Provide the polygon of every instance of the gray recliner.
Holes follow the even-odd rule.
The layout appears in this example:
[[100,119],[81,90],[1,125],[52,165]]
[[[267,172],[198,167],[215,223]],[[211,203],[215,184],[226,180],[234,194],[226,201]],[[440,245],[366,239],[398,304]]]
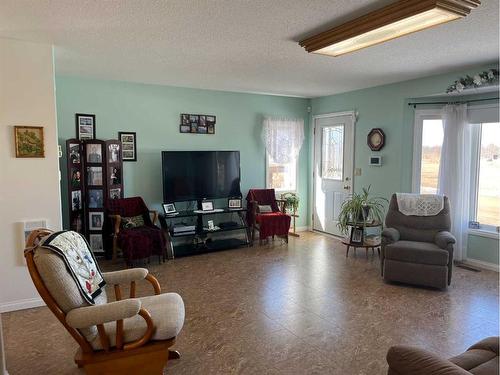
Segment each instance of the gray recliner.
[[450,211],[450,206],[448,198],[444,196],[444,207],[436,216],[407,216],[399,211],[396,194],[392,194],[390,203],[385,222],[386,226],[382,233],[381,272],[385,281],[394,281],[411,284],[439,288],[446,288],[451,282],[455,238],[449,231],[451,226]]

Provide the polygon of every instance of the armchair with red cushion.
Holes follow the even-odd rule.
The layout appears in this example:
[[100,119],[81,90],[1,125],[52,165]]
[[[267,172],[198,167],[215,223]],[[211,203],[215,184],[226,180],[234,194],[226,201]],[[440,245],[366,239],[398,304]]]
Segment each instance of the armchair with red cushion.
[[113,260],[116,260],[118,248],[122,250],[126,262],[129,266],[133,264],[135,260],[148,258],[152,255],[158,255],[160,261],[165,261],[166,255],[166,240],[162,231],[155,223],[158,217],[158,213],[153,210],[149,210],[141,197],[130,197],[132,198],[114,199],[108,201],[105,208],[106,212],[106,220],[112,234]]
[[250,189],[246,198],[247,202],[247,222],[250,227],[252,236],[252,244],[255,237],[255,230],[259,231],[259,240],[260,244],[269,237],[274,238],[276,236],[282,237],[288,244],[288,235],[291,221],[291,217],[284,212],[284,201],[275,198],[275,189]]

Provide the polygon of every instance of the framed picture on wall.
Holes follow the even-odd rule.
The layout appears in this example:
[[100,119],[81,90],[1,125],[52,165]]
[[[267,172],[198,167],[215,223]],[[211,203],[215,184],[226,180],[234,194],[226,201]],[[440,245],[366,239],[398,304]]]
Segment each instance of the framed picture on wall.
[[86,114],[76,113],[75,115],[76,125],[76,135],[79,140],[88,140],[95,139],[96,137],[95,119],[95,115],[91,114]]
[[102,212],[89,212],[89,229],[92,230],[102,230],[103,223],[104,219],[104,213]]
[[43,127],[35,126],[14,126],[15,146],[15,150],[16,158],[44,158],[44,138]]
[[123,161],[137,161],[137,155],[136,136],[136,132],[119,132],[118,135],[119,140],[122,142],[122,157]]

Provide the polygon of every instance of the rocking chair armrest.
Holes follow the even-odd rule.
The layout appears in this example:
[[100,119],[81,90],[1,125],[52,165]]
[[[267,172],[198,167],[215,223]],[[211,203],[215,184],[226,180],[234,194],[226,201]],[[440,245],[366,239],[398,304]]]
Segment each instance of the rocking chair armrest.
[[141,301],[138,299],[127,299],[124,300],[98,305],[87,306],[73,309],[66,315],[66,321],[69,326],[76,329],[80,329],[115,321],[133,317],[138,314],[141,309]]
[[154,290],[154,294],[157,295],[161,293],[161,287],[157,279],[153,275],[149,274],[148,270],[144,268],[134,268],[132,269],[128,269],[122,270],[103,273],[103,277],[108,284],[114,285],[115,294],[116,300],[122,300],[122,295],[120,285],[130,283],[130,298],[135,298],[136,294],[136,281],[146,280],[152,284]]
[[109,272],[104,272],[103,277],[107,284],[118,285],[123,284],[127,284],[133,281],[139,281],[145,279],[148,274],[148,270],[144,268],[130,268],[132,269],[127,269]]
[[117,214],[115,215],[109,215],[110,218],[114,224],[114,229],[113,233],[116,235],[119,233],[121,224],[121,216]]

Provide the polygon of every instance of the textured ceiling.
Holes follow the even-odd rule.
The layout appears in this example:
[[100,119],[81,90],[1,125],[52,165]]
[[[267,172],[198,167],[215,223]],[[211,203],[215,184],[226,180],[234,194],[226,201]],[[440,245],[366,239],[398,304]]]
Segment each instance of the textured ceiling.
[[337,58],[308,54],[297,44],[298,40],[391,2],[371,0],[108,0],[0,0],[0,36],[55,44],[56,72],[62,74],[188,87],[315,97],[436,74],[481,63],[498,62],[499,46],[499,0],[483,0],[483,4],[466,18]]

